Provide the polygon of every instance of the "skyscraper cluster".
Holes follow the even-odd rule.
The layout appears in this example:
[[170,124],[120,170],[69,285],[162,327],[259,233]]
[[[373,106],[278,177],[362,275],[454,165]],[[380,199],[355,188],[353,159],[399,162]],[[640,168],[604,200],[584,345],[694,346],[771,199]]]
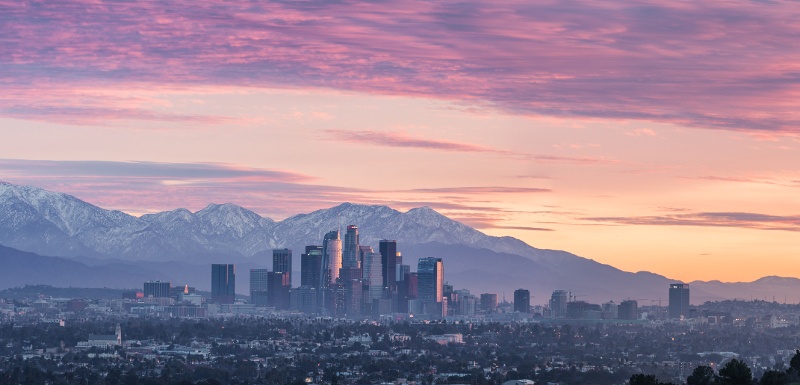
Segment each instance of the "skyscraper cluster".
[[[292,251],[288,249],[273,249],[273,271],[265,269],[251,269],[250,295],[253,305],[273,307],[277,310],[292,310],[334,316],[373,316],[395,313],[411,313],[440,317],[448,314],[447,303],[449,298],[473,314],[479,301],[467,291],[452,291],[445,293],[443,261],[439,258],[420,258],[416,272],[411,272],[411,266],[403,264],[403,259],[395,240],[380,240],[376,251],[372,246],[361,244],[358,226],[348,225],[343,237],[337,229],[324,234],[321,245],[307,245],[300,259],[300,287],[291,287]],[[225,286],[218,282],[223,275],[214,267],[212,287]]]

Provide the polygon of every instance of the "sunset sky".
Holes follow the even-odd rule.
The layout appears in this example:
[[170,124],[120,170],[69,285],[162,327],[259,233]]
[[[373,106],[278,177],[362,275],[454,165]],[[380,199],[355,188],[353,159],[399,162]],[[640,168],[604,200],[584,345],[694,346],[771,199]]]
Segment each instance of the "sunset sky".
[[750,281],[766,275],[800,276],[800,3],[779,1],[629,2],[589,1],[301,1],[267,2],[167,1],[87,1],[33,2],[0,0],[0,180],[68,193],[102,207],[138,215],[183,207],[196,211],[211,203],[233,202],[276,220],[345,202],[388,205],[401,211],[425,205],[488,234],[515,236],[535,247],[566,250],[628,271],[648,270],[679,280]]

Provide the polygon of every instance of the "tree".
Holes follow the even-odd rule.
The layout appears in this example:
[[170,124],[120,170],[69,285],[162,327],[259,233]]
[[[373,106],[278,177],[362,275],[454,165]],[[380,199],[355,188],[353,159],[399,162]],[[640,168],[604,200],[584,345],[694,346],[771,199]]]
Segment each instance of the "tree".
[[694,369],[691,375],[687,377],[686,384],[689,385],[712,385],[715,378],[715,374],[714,369],[709,366],[703,366],[699,366]]
[[769,370],[764,373],[759,382],[759,385],[783,385],[787,383],[787,375],[785,372],[773,370]]
[[629,384],[632,385],[658,385],[660,384],[654,375],[635,374],[630,377]]
[[800,373],[800,350],[796,350],[796,353],[792,358],[790,362],[790,368],[795,371],[795,372]]
[[723,385],[752,385],[753,382],[751,369],[744,362],[737,359],[733,359],[725,364],[723,368],[719,370],[719,383]]

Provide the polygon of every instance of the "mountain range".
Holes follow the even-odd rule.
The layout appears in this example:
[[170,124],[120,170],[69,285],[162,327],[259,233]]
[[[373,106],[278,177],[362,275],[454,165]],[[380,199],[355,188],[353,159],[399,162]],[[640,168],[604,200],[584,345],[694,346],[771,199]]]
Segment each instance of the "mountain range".
[[[3,271],[0,289],[26,283],[71,283],[63,275],[76,276],[75,282],[110,287],[141,287],[141,281],[152,279],[170,279],[175,284],[189,284],[205,290],[210,286],[210,263],[237,263],[238,293],[246,293],[250,268],[271,267],[271,249],[288,247],[294,251],[294,270],[300,270],[299,256],[306,245],[320,244],[325,232],[350,224],[358,225],[361,244],[377,246],[379,239],[395,239],[406,263],[415,270],[417,258],[432,256],[444,258],[446,280],[458,288],[468,288],[475,294],[491,292],[510,298],[516,288],[530,289],[533,303],[544,303],[555,289],[570,290],[577,298],[596,302],[637,298],[642,305],[667,301],[667,288],[674,280],[648,272],[627,272],[564,251],[537,249],[515,238],[489,236],[443,215],[426,206],[401,212],[386,206],[344,203],[334,207],[275,221],[233,204],[211,204],[197,212],[180,209],[137,217],[122,212],[103,209],[69,195],[29,186],[0,183],[0,245],[0,265]],[[767,277],[750,283],[692,282],[692,303],[731,298],[785,299],[792,302],[800,302],[800,280],[793,278]],[[293,285],[299,285],[299,274],[294,274]]]

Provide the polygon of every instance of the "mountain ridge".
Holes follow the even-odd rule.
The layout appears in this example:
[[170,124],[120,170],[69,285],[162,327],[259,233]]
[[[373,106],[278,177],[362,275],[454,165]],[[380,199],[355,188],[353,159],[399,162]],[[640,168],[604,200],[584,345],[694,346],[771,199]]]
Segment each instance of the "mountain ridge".
[[[668,284],[677,281],[651,272],[626,272],[611,266],[564,251],[535,248],[516,238],[490,236],[445,216],[428,207],[415,208],[404,212],[382,205],[362,205],[346,202],[329,208],[292,216],[281,221],[275,221],[233,203],[211,204],[195,212],[182,208],[137,217],[118,211],[103,209],[70,195],[27,186],[0,183],[0,244],[41,255],[102,260],[117,260],[138,264],[173,261],[191,265],[233,261],[270,267],[272,248],[293,248],[296,271],[304,245],[320,244],[325,233],[348,224],[356,224],[360,230],[361,244],[376,246],[381,239],[394,239],[406,258],[405,263],[415,267],[414,258],[425,256],[442,256],[446,263],[447,279],[458,285],[470,284],[477,289],[496,292],[513,290],[520,287],[530,288],[536,298],[548,297],[554,289],[572,289],[582,292],[590,299],[603,300],[628,297],[635,292],[637,297],[655,300],[666,297]],[[725,289],[712,283],[695,283],[692,290],[695,298],[724,298]],[[760,281],[759,296],[772,286],[785,286],[795,283]]]

